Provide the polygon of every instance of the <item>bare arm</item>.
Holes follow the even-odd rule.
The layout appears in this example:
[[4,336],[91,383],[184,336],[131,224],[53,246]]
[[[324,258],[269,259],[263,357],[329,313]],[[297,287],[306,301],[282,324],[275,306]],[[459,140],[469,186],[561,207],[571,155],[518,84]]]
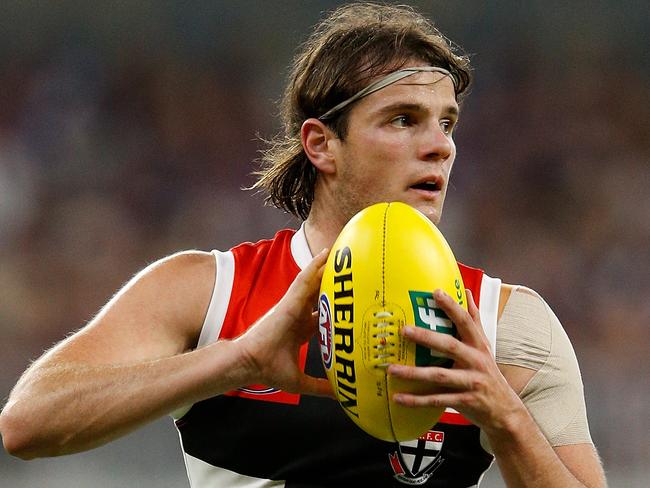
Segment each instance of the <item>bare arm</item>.
[[183,403],[196,400],[207,387],[200,379],[208,368],[203,360],[217,358],[221,361],[235,360],[227,354],[228,344],[219,344],[220,352],[200,351],[184,354],[196,340],[212,289],[215,271],[214,259],[207,253],[184,253],[164,259],[139,273],[114,297],[87,326],[57,345],[34,363],[23,375],[16,385],[2,414],[3,440],[8,451],[25,458],[64,454],[94,447],[126,433],[168,412]]
[[513,414],[499,430],[488,434],[499,467],[504,480],[509,487],[586,487],[593,488],[606,486],[603,470],[596,452],[591,444],[577,444],[552,448],[527,411],[522,411],[518,414]]
[[105,443],[178,408],[246,384],[261,382],[308,393],[328,394],[328,384],[304,376],[297,368],[295,359],[271,370],[263,366],[271,348],[276,357],[297,355],[298,346],[316,330],[309,303],[314,301],[325,255],[321,255],[300,274],[283,300],[243,336],[235,341],[220,341],[200,349],[190,351],[196,342],[213,288],[215,273],[214,259],[208,253],[182,253],[160,261],[139,274],[114,297],[90,324],[56,346],[33,364],[23,375],[12,392],[0,418],[4,447],[11,453],[24,458],[59,455],[89,449]]

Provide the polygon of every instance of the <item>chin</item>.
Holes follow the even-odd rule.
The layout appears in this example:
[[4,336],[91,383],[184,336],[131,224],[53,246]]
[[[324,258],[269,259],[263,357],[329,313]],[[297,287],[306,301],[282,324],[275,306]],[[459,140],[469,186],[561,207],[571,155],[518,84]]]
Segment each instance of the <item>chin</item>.
[[410,201],[406,198],[392,198],[386,197],[364,203],[362,206],[348,216],[348,220],[354,216],[354,214],[362,209],[374,204],[383,202],[398,201],[405,203],[415,208],[427,217],[430,221],[436,225],[438,225],[441,219],[441,210],[438,205],[434,205],[430,202],[414,201]]
[[427,203],[417,203],[405,201],[403,202],[412,206],[426,216],[430,221],[436,225],[438,225],[441,219],[441,211],[442,209]]
[[441,219],[441,215],[438,209],[429,209],[431,208],[424,209],[420,209],[418,208],[430,221],[436,225],[438,225]]

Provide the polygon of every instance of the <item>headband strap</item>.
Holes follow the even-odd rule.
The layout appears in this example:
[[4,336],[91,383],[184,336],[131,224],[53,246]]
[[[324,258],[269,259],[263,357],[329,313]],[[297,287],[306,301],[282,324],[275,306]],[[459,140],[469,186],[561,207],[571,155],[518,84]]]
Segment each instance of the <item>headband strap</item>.
[[406,68],[395,71],[372,83],[342,102],[333,107],[318,118],[321,121],[329,119],[335,114],[339,112],[352,103],[362,98],[413,74],[420,72],[438,72],[450,77],[456,87],[456,81],[452,74],[444,68],[432,66],[424,66],[422,67],[414,67]]

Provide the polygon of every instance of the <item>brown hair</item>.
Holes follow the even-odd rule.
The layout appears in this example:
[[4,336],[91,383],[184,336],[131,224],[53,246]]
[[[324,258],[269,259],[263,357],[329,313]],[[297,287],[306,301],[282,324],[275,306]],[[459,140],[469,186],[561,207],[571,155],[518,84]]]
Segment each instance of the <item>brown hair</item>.
[[[255,172],[259,179],[251,188],[265,190],[268,194],[266,201],[303,219],[307,219],[313,200],[317,171],[306,156],[301,143],[300,131],[303,121],[312,117],[317,118],[370,83],[376,77],[403,67],[408,61],[415,60],[447,69],[455,80],[457,99],[466,91],[471,81],[469,61],[466,56],[456,54],[453,46],[427,19],[410,7],[384,5],[372,3],[355,3],[340,7],[319,23],[295,57],[281,104],[281,113],[284,131],[271,141],[261,157],[261,169]],[[346,137],[348,109],[325,121],[341,140]]]

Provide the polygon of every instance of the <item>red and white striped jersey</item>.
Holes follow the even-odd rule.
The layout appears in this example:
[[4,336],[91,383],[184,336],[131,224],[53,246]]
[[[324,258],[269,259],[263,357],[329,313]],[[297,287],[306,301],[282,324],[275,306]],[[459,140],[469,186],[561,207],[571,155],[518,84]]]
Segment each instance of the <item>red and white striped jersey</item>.
[[[437,423],[421,438],[399,443],[384,442],[370,436],[357,427],[345,414],[335,400],[287,393],[265,385],[249,385],[243,388],[196,403],[176,421],[184,453],[191,488],[284,486],[289,487],[336,487],[368,484],[375,487],[425,486],[430,487],[475,487],[494,459],[480,444],[480,430],[457,412],[448,409]],[[218,269],[214,291],[197,347],[238,336],[278,302],[298,273],[312,259],[302,227],[299,231],[281,230],[273,239],[241,244],[226,252],[214,251]],[[480,310],[483,326],[494,352],[500,280],[489,277],[477,269],[459,265],[465,286],[471,290]],[[300,351],[300,364],[308,375],[325,377],[318,340],[315,338]]]

